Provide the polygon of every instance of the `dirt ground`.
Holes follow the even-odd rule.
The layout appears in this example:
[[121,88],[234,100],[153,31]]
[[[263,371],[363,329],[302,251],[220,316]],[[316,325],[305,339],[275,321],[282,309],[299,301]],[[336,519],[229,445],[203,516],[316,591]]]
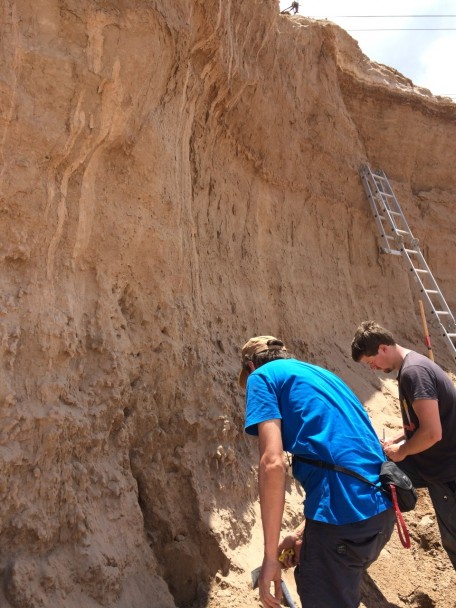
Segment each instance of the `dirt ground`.
[[[425,490],[419,490],[419,500],[415,511],[404,515],[411,540],[411,549],[406,549],[402,546],[396,529],[377,561],[372,565],[365,576],[362,587],[362,601],[359,608],[456,608],[456,574],[440,544],[439,535],[432,506]],[[249,569],[238,578],[238,584],[225,584],[220,578],[212,590],[209,606],[213,608],[261,608],[257,591],[252,590]],[[296,590],[292,569],[283,572],[283,579],[295,602],[297,608],[301,606]],[[247,562],[261,564],[261,539],[257,538],[247,556]]]
[[[456,608],[456,573],[440,543],[440,537],[432,505],[426,489],[419,489],[417,506],[413,511],[403,514],[411,541],[410,549],[402,547],[396,526],[389,542],[378,559],[369,569],[363,581],[361,608]],[[257,524],[251,542],[239,551],[238,556],[241,573],[236,578],[236,584],[225,584],[221,578],[213,588],[209,604],[210,608],[257,608],[261,606],[257,592],[251,588],[250,572],[262,562],[262,532]],[[383,377],[380,381],[380,389],[364,404],[380,437],[385,429],[387,434],[398,430],[398,406],[395,397],[396,381],[389,377]],[[283,534],[299,523],[303,495],[290,478],[283,524]],[[292,569],[283,572],[283,578],[297,606],[301,606],[296,590]],[[360,379],[356,391],[363,392]],[[260,522],[260,515],[256,510],[256,523]]]

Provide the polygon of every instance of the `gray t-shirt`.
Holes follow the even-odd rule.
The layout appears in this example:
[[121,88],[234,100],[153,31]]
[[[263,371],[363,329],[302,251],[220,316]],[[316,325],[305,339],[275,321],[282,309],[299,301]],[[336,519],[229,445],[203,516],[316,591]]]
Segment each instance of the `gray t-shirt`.
[[427,450],[409,457],[414,463],[424,480],[446,482],[456,480],[456,389],[449,377],[439,366],[426,357],[415,352],[411,351],[406,356],[398,374],[399,396],[404,429],[406,437],[410,438],[415,432],[419,426],[419,421],[412,405],[414,401],[424,399],[437,400],[442,428],[442,439]]

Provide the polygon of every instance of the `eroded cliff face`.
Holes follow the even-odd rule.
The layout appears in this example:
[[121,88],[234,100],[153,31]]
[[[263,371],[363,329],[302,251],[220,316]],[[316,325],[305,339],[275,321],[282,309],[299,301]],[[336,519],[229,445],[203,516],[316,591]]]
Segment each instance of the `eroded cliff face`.
[[[354,329],[363,318],[376,317],[412,344],[421,340],[416,292],[399,260],[379,255],[374,225],[357,172],[366,160],[386,171],[449,303],[454,308],[456,105],[418,89],[394,70],[368,62],[348,34],[328,23],[279,15],[277,0],[205,2],[198,0],[82,0],[4,0],[1,9],[1,272],[0,481],[0,566],[3,572],[0,605],[13,608],[114,606],[120,608],[245,605],[249,575],[244,553],[257,529],[256,444],[243,435],[243,396],[236,383],[240,346],[254,333],[272,333],[283,337],[297,356],[331,368],[352,384],[358,377],[363,398],[372,394],[371,377],[349,361],[347,348]],[[444,365],[452,361],[436,337]]]

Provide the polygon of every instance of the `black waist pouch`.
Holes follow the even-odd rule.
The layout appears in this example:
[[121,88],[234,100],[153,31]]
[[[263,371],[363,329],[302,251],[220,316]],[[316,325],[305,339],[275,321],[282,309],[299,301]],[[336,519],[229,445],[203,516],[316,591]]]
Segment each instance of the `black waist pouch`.
[[395,462],[391,461],[387,461],[382,464],[380,474],[380,480],[382,488],[392,500],[391,491],[391,484],[395,485],[398,505],[401,512],[407,512],[414,509],[417,501],[417,492],[408,476],[403,472]]

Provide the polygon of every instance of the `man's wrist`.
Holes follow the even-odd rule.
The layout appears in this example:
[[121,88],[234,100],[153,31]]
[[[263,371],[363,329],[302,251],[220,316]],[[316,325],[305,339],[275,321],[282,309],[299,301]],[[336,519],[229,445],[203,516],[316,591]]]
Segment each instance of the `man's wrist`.
[[293,532],[292,534],[296,539],[297,540],[302,540],[303,538],[305,527],[305,519]]
[[407,450],[407,443],[406,441],[402,441],[400,445],[398,451],[398,453],[401,458],[405,458],[408,455]]

